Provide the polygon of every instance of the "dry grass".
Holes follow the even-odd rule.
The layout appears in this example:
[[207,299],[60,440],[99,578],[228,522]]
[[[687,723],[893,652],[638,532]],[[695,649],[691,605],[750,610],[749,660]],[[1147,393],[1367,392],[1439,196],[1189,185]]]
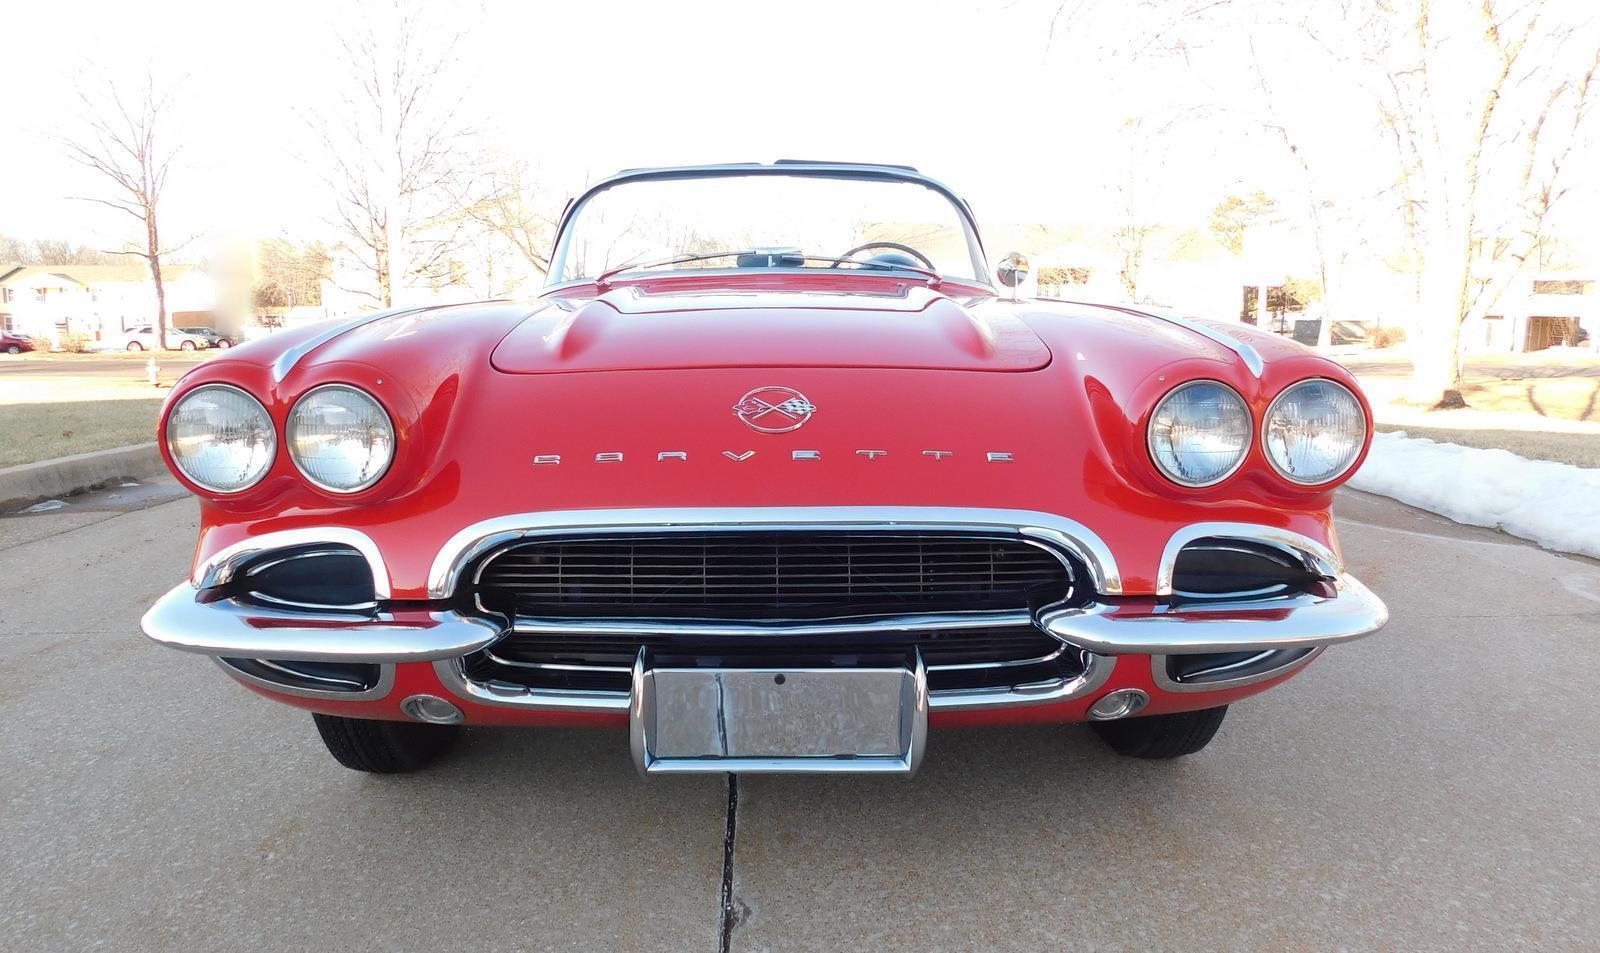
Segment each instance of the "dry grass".
[[1529,355],[1498,355],[1469,370],[1461,388],[1468,407],[1436,411],[1408,402],[1409,368],[1385,369],[1370,362],[1357,366],[1358,377],[1373,406],[1378,430],[1404,430],[1412,435],[1476,448],[1505,449],[1529,458],[1549,460],[1600,469],[1600,375],[1596,375],[1593,359],[1541,364]]
[[143,361],[129,361],[114,372],[74,367],[78,360],[103,360],[107,355],[49,355],[50,368],[25,369],[11,363],[0,363],[0,468],[63,456],[153,441],[159,409],[172,384],[193,363],[161,363],[161,387],[152,387],[147,381]]
[[162,398],[85,400],[44,403],[0,404],[0,468],[75,454],[153,441]]

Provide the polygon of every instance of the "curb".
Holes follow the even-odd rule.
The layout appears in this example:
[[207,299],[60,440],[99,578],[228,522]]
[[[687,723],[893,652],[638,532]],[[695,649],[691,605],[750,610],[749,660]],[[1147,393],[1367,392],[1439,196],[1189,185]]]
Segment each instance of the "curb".
[[167,472],[156,442],[80,454],[0,469],[0,513],[46,499],[60,498],[126,479],[143,479]]

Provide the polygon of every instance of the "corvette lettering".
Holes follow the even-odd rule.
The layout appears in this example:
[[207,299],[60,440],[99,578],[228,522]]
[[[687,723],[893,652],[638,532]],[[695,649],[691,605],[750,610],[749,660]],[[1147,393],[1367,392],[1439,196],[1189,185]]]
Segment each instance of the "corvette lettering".
[[[790,461],[816,462],[824,459],[824,451],[813,449],[796,449],[789,452]],[[655,462],[689,462],[690,456],[687,451],[669,450],[655,452]],[[954,450],[921,450],[919,454],[933,463],[959,457]],[[1016,457],[1011,451],[987,451],[981,458],[988,463],[1013,463]],[[625,454],[621,451],[604,451],[593,454],[594,463],[625,463]],[[867,461],[872,461],[891,456],[891,452],[883,449],[858,449],[853,451],[853,455]],[[757,456],[757,450],[732,451],[724,449],[720,454],[730,461],[737,463],[745,462]],[[562,454],[542,453],[534,456],[532,462],[536,466],[559,466],[563,459]]]

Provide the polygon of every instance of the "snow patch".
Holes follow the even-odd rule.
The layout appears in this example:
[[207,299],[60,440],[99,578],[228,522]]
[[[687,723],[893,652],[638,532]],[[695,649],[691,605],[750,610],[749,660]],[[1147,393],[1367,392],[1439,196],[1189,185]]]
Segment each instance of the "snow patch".
[[1387,496],[1465,524],[1496,528],[1549,549],[1600,558],[1600,470],[1541,460],[1531,460],[1505,450],[1478,449],[1407,436],[1404,431],[1377,434],[1365,463],[1348,483],[1352,488]]

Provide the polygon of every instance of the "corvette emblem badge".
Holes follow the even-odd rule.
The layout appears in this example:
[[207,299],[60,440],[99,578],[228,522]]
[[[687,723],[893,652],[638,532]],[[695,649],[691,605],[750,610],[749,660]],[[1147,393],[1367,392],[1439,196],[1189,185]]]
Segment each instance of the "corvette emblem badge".
[[745,394],[734,406],[733,410],[740,420],[752,429],[765,433],[775,434],[793,431],[805,424],[817,409],[803,394],[790,388],[778,386],[768,386],[754,389]]

